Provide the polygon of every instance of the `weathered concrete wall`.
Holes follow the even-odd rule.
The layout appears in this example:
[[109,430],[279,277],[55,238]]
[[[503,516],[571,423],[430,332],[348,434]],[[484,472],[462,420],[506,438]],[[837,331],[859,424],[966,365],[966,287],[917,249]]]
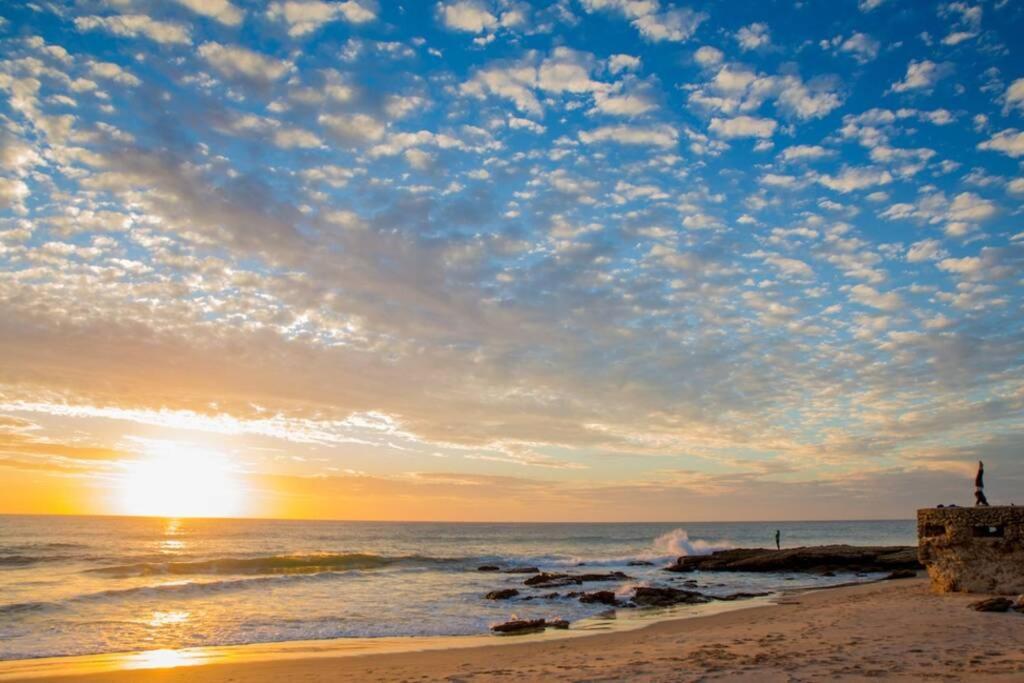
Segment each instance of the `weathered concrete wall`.
[[1001,507],[931,508],[918,510],[918,552],[920,561],[928,569],[933,590],[940,592],[970,592],[1008,594],[1024,594],[1024,507]]

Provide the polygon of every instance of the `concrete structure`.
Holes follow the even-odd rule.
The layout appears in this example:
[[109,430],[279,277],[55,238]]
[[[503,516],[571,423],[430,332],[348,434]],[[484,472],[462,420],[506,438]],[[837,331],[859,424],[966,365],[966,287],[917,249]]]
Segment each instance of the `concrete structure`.
[[930,575],[932,588],[937,592],[967,592],[1009,594],[1014,595],[1024,593],[1024,507],[1001,507],[947,508],[931,508],[918,510],[918,556]]

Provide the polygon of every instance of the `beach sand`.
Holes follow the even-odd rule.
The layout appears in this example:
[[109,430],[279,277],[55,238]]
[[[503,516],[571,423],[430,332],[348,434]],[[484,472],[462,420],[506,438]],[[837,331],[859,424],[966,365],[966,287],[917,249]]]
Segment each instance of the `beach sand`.
[[246,661],[243,647],[234,661],[186,667],[77,674],[31,679],[100,683],[178,683],[376,681],[619,681],[848,681],[878,679],[907,681],[936,680],[1024,681],[1024,613],[977,613],[966,606],[983,595],[932,595],[924,579],[908,579],[791,594],[774,604],[701,617],[658,622],[643,628],[568,639],[520,640],[505,638],[493,645],[427,651]]

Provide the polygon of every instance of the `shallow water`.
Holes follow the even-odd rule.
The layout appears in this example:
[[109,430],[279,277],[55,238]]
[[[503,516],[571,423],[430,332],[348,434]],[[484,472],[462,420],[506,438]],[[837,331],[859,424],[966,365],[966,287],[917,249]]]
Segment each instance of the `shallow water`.
[[[349,637],[464,635],[486,633],[490,625],[514,617],[558,617],[575,621],[608,610],[604,605],[584,605],[570,598],[541,599],[553,589],[532,590],[521,584],[528,575],[477,572],[478,565],[536,566],[546,570],[624,571],[631,580],[585,584],[584,590],[614,590],[625,595],[634,585],[671,585],[688,578],[659,569],[679,555],[705,553],[727,547],[767,547],[773,545],[775,529],[781,529],[783,546],[847,543],[866,545],[913,545],[917,540],[913,521],[642,524],[471,524],[125,518],[0,516],[0,659]],[[701,591],[711,595],[835,584],[868,577],[734,574],[696,574]],[[497,588],[519,588],[519,600],[487,601],[482,595]],[[653,562],[654,566],[629,565],[638,560]]]

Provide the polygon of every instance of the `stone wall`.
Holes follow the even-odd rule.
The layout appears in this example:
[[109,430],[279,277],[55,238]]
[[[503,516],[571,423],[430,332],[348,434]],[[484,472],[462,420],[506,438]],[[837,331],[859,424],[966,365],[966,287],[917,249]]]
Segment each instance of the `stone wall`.
[[928,570],[933,590],[937,592],[967,592],[1009,594],[1024,594],[1024,507],[1000,507],[932,508],[918,510],[918,553],[920,561]]

